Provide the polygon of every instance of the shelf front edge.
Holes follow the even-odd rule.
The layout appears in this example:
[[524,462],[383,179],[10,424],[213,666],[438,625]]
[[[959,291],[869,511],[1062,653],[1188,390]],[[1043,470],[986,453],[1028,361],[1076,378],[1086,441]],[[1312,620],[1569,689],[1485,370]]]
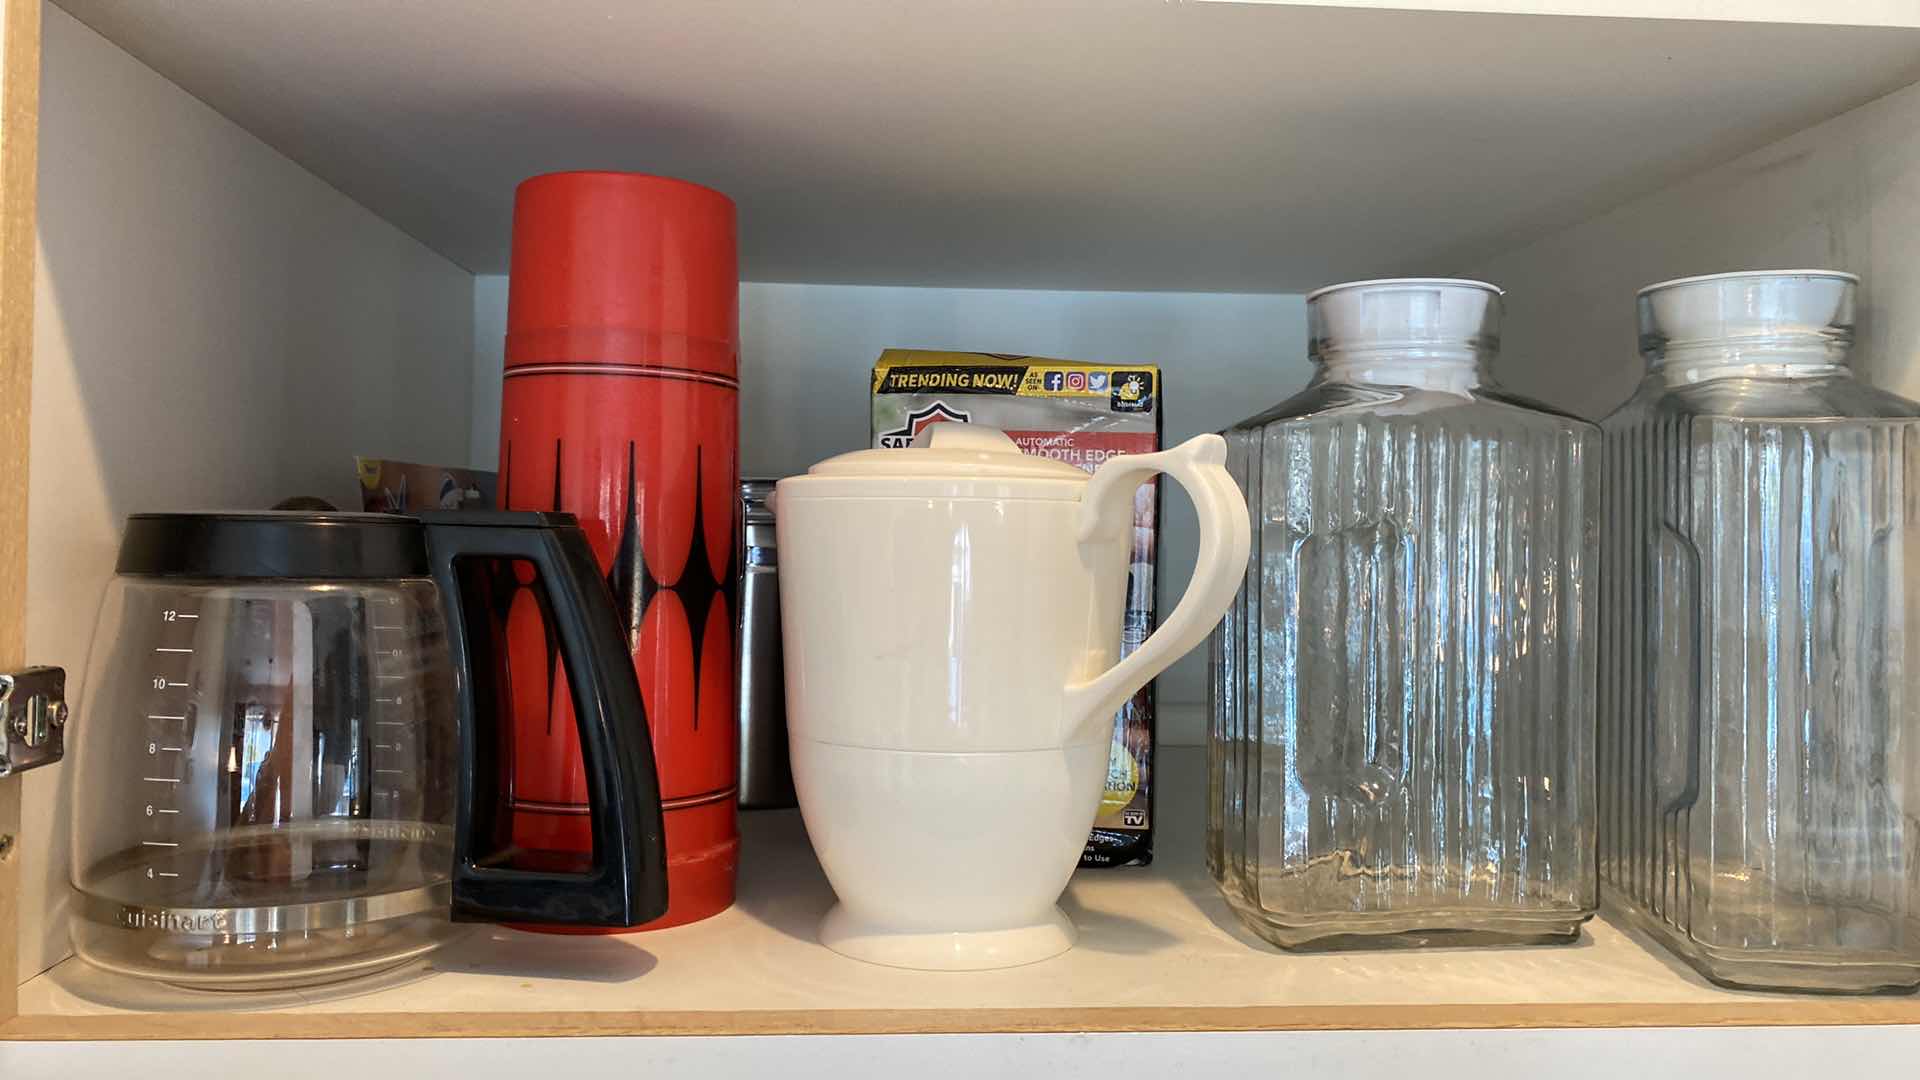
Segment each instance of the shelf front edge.
[[1818,1000],[1785,998],[1714,1003],[1556,1003],[1198,1007],[1134,1007],[998,1009],[772,1010],[738,1011],[343,1013],[286,1012],[142,1013],[87,1015],[24,1014],[0,1026],[0,1040],[51,1041],[790,1035],[980,1034],[1003,1033],[1384,1030],[1806,1026],[1920,1024],[1920,1000],[1883,998]]

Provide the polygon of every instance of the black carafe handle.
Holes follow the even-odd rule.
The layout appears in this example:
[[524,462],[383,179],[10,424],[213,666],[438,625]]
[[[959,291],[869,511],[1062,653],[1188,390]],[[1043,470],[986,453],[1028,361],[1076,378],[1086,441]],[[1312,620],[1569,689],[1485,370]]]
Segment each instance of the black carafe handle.
[[[663,915],[667,900],[662,814],[650,736],[644,724],[639,688],[620,623],[587,540],[571,515],[530,512],[446,512],[421,514],[432,572],[446,610],[450,658],[455,678],[461,752],[451,911],[456,921],[520,922],[564,926],[630,927]],[[547,597],[542,612],[557,635],[571,693],[588,786],[594,856],[509,852],[510,860],[487,857],[504,849],[511,817],[504,748],[511,738],[505,667],[504,622],[484,590],[500,577],[479,572],[504,559],[532,563]]]

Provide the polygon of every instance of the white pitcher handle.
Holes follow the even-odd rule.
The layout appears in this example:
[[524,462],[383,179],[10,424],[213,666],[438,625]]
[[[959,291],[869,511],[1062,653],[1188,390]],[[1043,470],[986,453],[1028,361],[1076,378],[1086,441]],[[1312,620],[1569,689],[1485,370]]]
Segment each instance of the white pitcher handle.
[[1205,433],[1162,453],[1110,457],[1093,475],[1083,495],[1077,539],[1083,550],[1092,545],[1130,542],[1135,490],[1154,474],[1164,472],[1186,488],[1197,509],[1200,527],[1198,555],[1190,584],[1172,612],[1135,651],[1090,681],[1067,686],[1066,699],[1077,742],[1092,741],[1111,725],[1113,713],[1141,687],[1201,642],[1223,615],[1244,580],[1251,541],[1250,520],[1243,495],[1224,466],[1227,446],[1221,435]]

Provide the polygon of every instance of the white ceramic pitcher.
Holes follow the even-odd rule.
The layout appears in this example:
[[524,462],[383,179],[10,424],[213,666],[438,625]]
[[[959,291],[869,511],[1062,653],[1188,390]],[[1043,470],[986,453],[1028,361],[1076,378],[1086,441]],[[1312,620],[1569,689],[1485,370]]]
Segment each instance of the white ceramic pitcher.
[[[821,942],[847,956],[892,966],[944,970],[994,969],[1042,960],[1072,947],[1075,928],[1054,904],[1076,866],[1101,800],[1115,712],[1137,689],[1205,638],[1242,583],[1251,538],[1245,500],[1224,468],[1224,440],[1205,434],[1165,452],[1111,458],[1091,476],[1065,463],[1023,454],[1003,432],[971,424],[942,422],[921,433],[910,448],[846,453],[778,484],[775,498],[791,762],[798,797],[812,841],[840,901],[820,926]],[[1136,488],[1161,471],[1189,490],[1200,516],[1199,555],[1189,590],[1151,637],[1117,664]]]

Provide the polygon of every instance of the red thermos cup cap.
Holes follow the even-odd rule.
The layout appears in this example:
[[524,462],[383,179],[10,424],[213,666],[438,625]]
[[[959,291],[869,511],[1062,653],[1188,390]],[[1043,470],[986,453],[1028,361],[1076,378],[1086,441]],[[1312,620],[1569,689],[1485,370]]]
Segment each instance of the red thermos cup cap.
[[738,332],[738,280],[735,206],[724,194],[690,182],[643,174],[584,171],[546,174],[526,180],[517,188],[514,212],[505,361],[507,367],[561,363],[667,366],[737,376]]

